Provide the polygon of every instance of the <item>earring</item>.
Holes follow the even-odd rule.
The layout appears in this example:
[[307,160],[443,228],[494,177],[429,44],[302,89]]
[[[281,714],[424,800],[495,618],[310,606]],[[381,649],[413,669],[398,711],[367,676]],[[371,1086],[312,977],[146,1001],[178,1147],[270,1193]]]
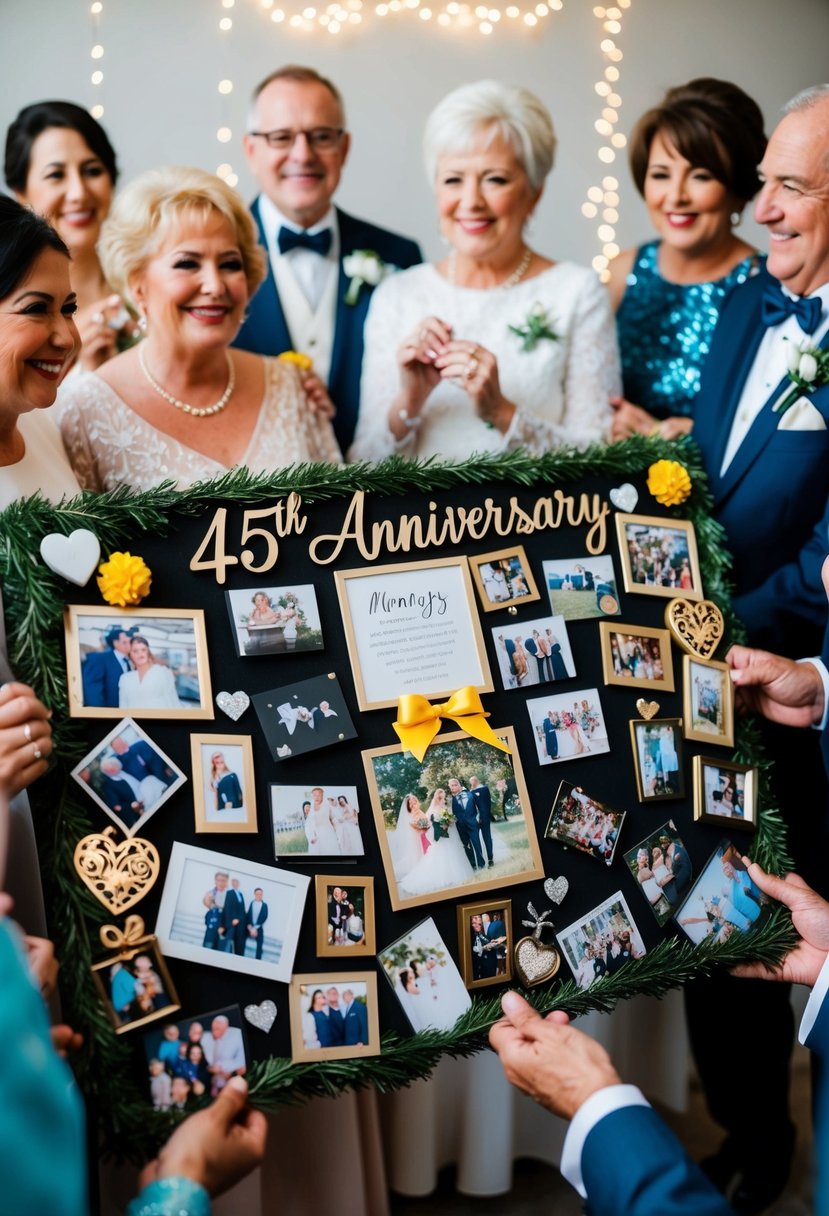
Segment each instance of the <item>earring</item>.
[[137,319],[137,324],[142,333],[146,335],[147,329],[147,319],[145,314],[141,313]]
[[736,227],[741,223],[742,219],[742,211],[733,211],[730,216],[730,222],[732,227]]

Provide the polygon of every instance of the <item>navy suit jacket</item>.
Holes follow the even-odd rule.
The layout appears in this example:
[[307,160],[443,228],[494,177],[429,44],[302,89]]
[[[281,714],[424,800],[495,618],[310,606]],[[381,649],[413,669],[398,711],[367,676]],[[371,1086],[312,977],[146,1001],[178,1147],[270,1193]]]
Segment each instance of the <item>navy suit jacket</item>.
[[361,1044],[368,1045],[368,1023],[366,1007],[359,1002],[353,1001],[344,1019],[345,1030],[344,1035],[344,1042],[346,1046]]
[[259,918],[255,923],[253,919],[253,901],[252,901],[245,915],[245,924],[257,928],[261,928],[267,920],[268,916],[268,905],[263,902],[260,909]]
[[491,818],[491,794],[487,785],[479,785],[473,792],[474,801],[477,807],[479,820],[482,822],[488,822]]
[[[792,656],[819,652],[826,615],[826,599],[820,578],[820,567],[829,547],[829,431],[779,430],[780,417],[771,407],[790,382],[786,376],[776,385],[722,477],[720,467],[739,399],[765,331],[760,319],[763,289],[771,278],[765,270],[728,295],[715,330],[694,414],[693,437],[700,447],[714,498],[714,516],[726,529],[728,545],[734,557],[735,610],[747,625],[750,644]],[[829,425],[829,385],[810,393],[808,399]],[[829,345],[829,334],[820,345]]]
[[82,668],[82,681],[84,705],[88,707],[118,707],[119,703],[118,685],[124,670],[114,651],[108,647],[106,651],[91,652],[85,658]]
[[[232,887],[227,887],[223,911],[223,921],[226,931],[238,933],[240,926],[244,925],[246,920],[244,899],[241,893]],[[232,925],[232,920],[239,920],[239,925],[234,929]]]
[[[337,410],[333,425],[340,446],[344,453],[352,442],[359,410],[360,384],[364,342],[363,331],[372,289],[369,285],[362,286],[355,305],[344,304],[349,282],[342,265],[342,258],[358,250],[374,250],[385,263],[404,269],[422,262],[422,254],[416,242],[349,215],[336,208],[336,215],[339,228],[340,260],[335,326],[328,390]],[[263,355],[277,355],[295,347],[288,330],[269,260],[267,277],[249,304],[247,318],[234,343],[239,348]],[[256,199],[251,209],[259,231],[259,239],[266,251],[268,247]]]
[[139,781],[148,775],[153,775],[160,779],[168,787],[174,779],[173,774],[160,755],[145,740],[136,740],[123,755],[119,757],[124,770]]

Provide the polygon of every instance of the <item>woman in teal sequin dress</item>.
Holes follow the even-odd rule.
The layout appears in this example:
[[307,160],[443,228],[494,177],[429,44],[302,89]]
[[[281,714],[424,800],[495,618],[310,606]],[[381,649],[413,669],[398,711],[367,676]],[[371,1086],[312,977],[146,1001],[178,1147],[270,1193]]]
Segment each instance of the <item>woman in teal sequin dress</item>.
[[638,432],[672,438],[691,430],[694,403],[710,341],[723,301],[731,289],[759,270],[763,258],[733,231],[745,206],[760,187],[756,169],[766,146],[762,114],[754,101],[734,84],[703,77],[669,91],[660,105],[644,114],[633,131],[630,147],[631,170],[659,239],[621,253],[611,265],[610,293],[617,312],[617,327],[622,363],[624,396],[611,400],[615,413],[610,435],[617,440]]

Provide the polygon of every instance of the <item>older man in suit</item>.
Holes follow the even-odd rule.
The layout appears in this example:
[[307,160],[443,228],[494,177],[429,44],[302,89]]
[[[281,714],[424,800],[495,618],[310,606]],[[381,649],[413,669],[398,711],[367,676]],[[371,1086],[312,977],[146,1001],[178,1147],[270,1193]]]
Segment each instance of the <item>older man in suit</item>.
[[131,633],[136,630],[126,631],[121,625],[111,626],[104,638],[105,650],[88,652],[82,664],[82,688],[85,707],[119,707],[119,682],[122,675],[132,670],[132,664],[129,657]]
[[[272,356],[293,348],[312,357],[315,371],[327,386],[336,409],[334,428],[343,451],[351,444],[357,420],[363,350],[363,328],[373,287],[388,269],[409,267],[422,261],[417,243],[344,213],[331,205],[350,147],[342,97],[334,85],[311,68],[287,65],[272,74],[256,88],[244,146],[248,164],[262,191],[251,208],[270,262],[267,278],[251,302],[248,317],[235,343],[240,348]],[[363,284],[352,283],[350,258],[369,253]]]
[[225,894],[222,923],[224,930],[224,938],[226,942],[232,943],[233,951],[236,955],[244,955],[246,938],[246,913],[244,896],[239,887],[239,879],[234,877],[231,881],[231,885]]
[[367,1010],[365,1004],[355,1000],[353,990],[344,988],[342,1013],[344,1024],[344,1046],[368,1045],[368,1025]]

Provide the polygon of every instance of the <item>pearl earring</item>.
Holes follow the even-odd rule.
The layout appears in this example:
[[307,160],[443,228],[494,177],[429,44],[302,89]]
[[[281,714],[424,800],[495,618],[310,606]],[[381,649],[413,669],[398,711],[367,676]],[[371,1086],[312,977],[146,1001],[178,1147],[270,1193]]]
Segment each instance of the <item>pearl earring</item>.
[[736,227],[741,223],[742,219],[742,211],[733,211],[730,216],[730,222],[732,227]]
[[145,314],[141,313],[137,319],[137,324],[142,333],[146,335],[147,329],[147,319]]

